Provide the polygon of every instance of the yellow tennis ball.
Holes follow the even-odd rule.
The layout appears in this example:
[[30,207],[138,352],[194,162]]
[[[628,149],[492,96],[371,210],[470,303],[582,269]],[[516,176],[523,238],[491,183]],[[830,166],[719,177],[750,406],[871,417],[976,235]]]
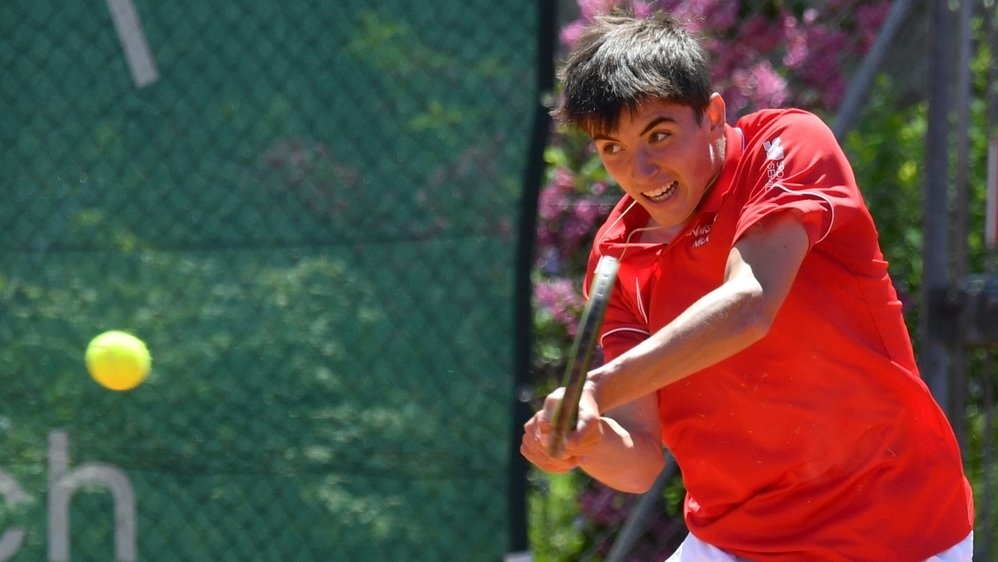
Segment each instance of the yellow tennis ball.
[[148,374],[151,366],[151,356],[144,342],[131,334],[121,331],[111,330],[96,336],[88,345],[85,355],[86,366],[93,379],[106,388],[118,391],[125,391],[133,389],[144,381]]

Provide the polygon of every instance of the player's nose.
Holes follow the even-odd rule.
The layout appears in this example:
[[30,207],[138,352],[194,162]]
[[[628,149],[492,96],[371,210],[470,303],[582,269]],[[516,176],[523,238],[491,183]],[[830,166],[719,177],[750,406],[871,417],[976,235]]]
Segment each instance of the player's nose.
[[641,183],[646,182],[654,178],[659,173],[659,167],[654,156],[647,150],[636,150],[631,163],[631,176],[636,182]]

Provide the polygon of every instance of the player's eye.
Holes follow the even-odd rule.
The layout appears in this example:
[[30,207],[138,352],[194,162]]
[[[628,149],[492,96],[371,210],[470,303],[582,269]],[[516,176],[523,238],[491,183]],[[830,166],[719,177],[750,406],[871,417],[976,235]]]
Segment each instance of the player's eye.
[[666,131],[657,131],[653,132],[649,135],[649,141],[653,143],[664,141],[672,135]]
[[597,147],[600,154],[607,155],[611,155],[619,153],[621,151],[621,147],[618,143],[610,142],[606,142],[601,144]]

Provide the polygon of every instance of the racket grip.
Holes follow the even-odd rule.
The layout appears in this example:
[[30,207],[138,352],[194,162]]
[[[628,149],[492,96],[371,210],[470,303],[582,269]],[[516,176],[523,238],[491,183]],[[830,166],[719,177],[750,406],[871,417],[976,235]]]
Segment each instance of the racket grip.
[[564,452],[566,435],[553,434],[550,441],[548,450],[549,456],[557,458]]

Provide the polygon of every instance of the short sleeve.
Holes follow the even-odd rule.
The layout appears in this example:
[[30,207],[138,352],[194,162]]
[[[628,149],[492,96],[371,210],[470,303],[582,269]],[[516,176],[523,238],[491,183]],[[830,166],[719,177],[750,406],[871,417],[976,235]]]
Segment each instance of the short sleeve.
[[818,117],[806,112],[793,110],[779,113],[761,126],[751,142],[746,147],[743,175],[747,184],[745,198],[735,232],[735,241],[760,220],[776,213],[793,210],[799,213],[812,247],[828,236],[832,231],[845,225],[865,208],[850,165],[831,131]]
[[[605,360],[609,361],[624,353],[649,337],[648,313],[646,307],[650,294],[650,281],[655,272],[654,264],[649,261],[655,259],[655,255],[634,249],[620,265],[617,278],[609,300],[600,332],[599,343]],[[590,286],[600,254],[594,250],[590,255],[584,288]],[[584,295],[588,298],[588,291],[584,291]]]

